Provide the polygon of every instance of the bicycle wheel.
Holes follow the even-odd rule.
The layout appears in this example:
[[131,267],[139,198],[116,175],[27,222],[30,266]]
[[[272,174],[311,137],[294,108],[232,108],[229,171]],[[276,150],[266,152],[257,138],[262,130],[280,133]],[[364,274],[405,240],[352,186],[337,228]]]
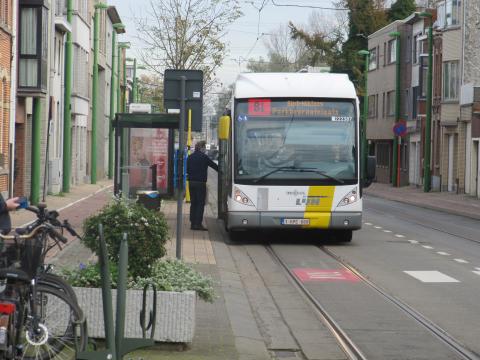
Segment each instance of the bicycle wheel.
[[38,276],[38,285],[45,285],[53,287],[63,292],[68,295],[70,299],[74,300],[77,305],[78,303],[77,296],[70,284],[66,280],[59,276],[55,274],[51,273],[40,273]]
[[47,285],[38,285],[36,301],[38,315],[40,320],[38,329],[35,333],[30,319],[32,314],[28,314],[27,319],[20,329],[20,346],[22,359],[39,359],[43,360],[50,359],[74,359],[77,351],[83,351],[87,343],[87,337],[86,324],[83,313],[76,303],[64,292],[54,287]]

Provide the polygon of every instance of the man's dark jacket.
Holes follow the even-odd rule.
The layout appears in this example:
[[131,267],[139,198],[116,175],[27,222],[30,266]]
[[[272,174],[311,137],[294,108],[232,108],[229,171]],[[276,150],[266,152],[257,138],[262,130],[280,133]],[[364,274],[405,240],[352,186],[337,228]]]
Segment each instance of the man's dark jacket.
[[10,232],[11,228],[11,221],[8,209],[5,201],[2,195],[0,193],[0,232],[5,233],[3,234]]
[[214,170],[218,171],[218,167],[207,155],[197,149],[193,154],[189,155],[187,162],[187,172],[189,181],[203,182],[207,182],[207,171],[209,166],[213,168]]

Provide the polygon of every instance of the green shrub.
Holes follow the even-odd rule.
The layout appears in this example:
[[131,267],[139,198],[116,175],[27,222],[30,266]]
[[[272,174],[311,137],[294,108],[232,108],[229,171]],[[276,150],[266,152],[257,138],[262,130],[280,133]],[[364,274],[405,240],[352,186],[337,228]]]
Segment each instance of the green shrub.
[[158,290],[183,292],[184,291],[195,291],[202,300],[209,302],[213,302],[214,298],[213,280],[211,278],[200,273],[184,262],[177,260],[168,260],[160,260],[155,262],[152,267],[151,276],[146,278],[136,278],[134,286],[140,288],[147,284],[154,284]]
[[90,249],[98,255],[99,253],[99,239],[98,224],[103,224],[104,232],[104,236],[108,249],[108,256],[109,260],[117,264],[121,239],[123,238],[123,233],[127,234],[129,253],[129,272],[133,277],[142,276],[149,276],[150,272],[150,266],[158,259],[164,256],[166,252],[165,248],[165,244],[168,239],[168,227],[165,219],[162,213],[150,210],[140,204],[128,203],[116,198],[114,201],[106,206],[97,214],[86,219],[84,223],[84,232],[83,243]]
[[[99,263],[95,264],[91,263],[87,264],[80,263],[79,268],[65,268],[61,270],[61,274],[64,279],[72,286],[79,287],[85,287],[89,288],[94,287],[102,287],[101,279],[101,275]],[[111,285],[113,289],[117,287],[118,269],[117,265],[113,263],[109,263]]]
[[[174,291],[178,292],[189,291],[195,291],[202,300],[213,303],[214,295],[213,281],[211,277],[203,275],[184,262],[177,260],[158,260],[153,264],[151,275],[147,277],[129,278],[127,286],[130,289],[143,289],[146,284],[154,284],[159,291]],[[101,278],[98,264],[80,264],[79,268],[69,269],[63,269],[62,274],[65,278],[72,286],[85,287],[101,287]],[[118,273],[116,265],[112,264],[110,266],[111,274],[112,288],[116,288],[116,284]]]

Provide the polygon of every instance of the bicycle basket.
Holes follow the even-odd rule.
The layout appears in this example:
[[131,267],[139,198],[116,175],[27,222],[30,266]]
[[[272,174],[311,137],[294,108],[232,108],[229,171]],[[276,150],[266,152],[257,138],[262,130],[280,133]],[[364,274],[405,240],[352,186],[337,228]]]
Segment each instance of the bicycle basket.
[[0,267],[4,268],[9,267],[18,267],[29,275],[32,279],[36,274],[39,267],[43,262],[44,259],[43,242],[35,238],[27,239],[16,242],[13,240],[5,241],[4,244],[0,259]]

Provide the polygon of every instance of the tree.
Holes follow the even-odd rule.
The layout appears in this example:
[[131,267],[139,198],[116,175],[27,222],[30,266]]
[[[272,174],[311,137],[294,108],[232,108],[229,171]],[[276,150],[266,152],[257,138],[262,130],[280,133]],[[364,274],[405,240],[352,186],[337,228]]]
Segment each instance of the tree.
[[222,40],[225,27],[241,15],[240,8],[236,0],[150,0],[150,16],[145,19],[137,19],[136,25],[140,40],[144,42],[144,47],[140,55],[143,63],[158,75],[163,76],[165,69],[173,69],[202,70],[204,74],[204,85],[207,90],[214,81],[215,72],[222,64],[226,53],[225,44]]
[[268,39],[265,43],[268,51],[268,59],[266,60],[262,57],[256,60],[254,59],[249,59],[247,66],[247,70],[254,72],[282,72],[297,71],[307,64],[306,54],[308,50],[303,40],[292,38],[289,27],[281,24],[276,30],[272,31]]
[[138,91],[141,104],[142,103],[147,103],[153,105],[154,109],[159,111],[163,110],[163,83],[161,79],[158,75],[153,75],[149,76],[142,73],[138,81]]
[[228,88],[222,87],[222,88],[217,95],[217,98],[215,106],[215,116],[217,119],[224,115],[226,109],[229,107],[232,97],[233,88],[234,84],[229,84]]
[[416,9],[416,5],[415,0],[397,0],[391,7],[389,13],[388,12],[389,20],[392,22],[396,20],[400,20],[405,18],[412,14]]
[[382,0],[341,0],[338,5],[345,8],[349,9],[348,16],[348,25],[347,40],[343,42],[340,56],[336,59],[335,64],[338,71],[348,73],[355,85],[359,94],[362,94],[364,90],[363,70],[364,62],[363,58],[358,55],[358,50],[364,50],[368,48],[368,36],[383,27],[387,24],[387,16]]

